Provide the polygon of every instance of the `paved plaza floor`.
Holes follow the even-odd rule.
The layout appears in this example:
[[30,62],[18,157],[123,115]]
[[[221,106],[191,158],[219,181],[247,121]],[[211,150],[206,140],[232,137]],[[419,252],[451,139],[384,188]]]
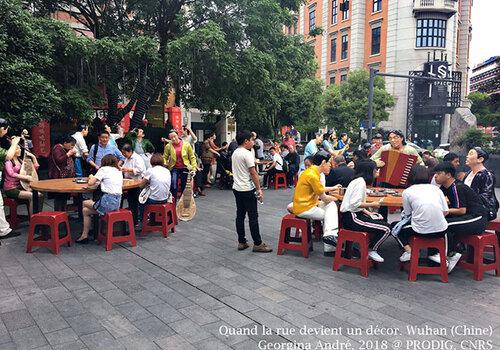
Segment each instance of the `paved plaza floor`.
[[[27,224],[21,227],[22,236],[2,241],[0,249],[0,349],[298,349],[475,349],[483,341],[495,348],[500,347],[500,279],[488,272],[481,282],[473,281],[471,273],[458,268],[450,274],[449,283],[440,283],[438,276],[419,276],[417,283],[408,282],[406,273],[399,271],[398,257],[401,253],[394,240],[390,239],[379,250],[385,261],[365,279],[355,269],[343,268],[338,272],[332,271],[332,258],[323,256],[322,244],[316,242],[308,260],[294,251],[281,256],[276,255],[280,222],[293,191],[265,191],[265,204],[259,207],[261,232],[265,241],[274,248],[274,253],[262,254],[236,250],[237,242],[234,227],[235,207],[232,192],[212,189],[205,198],[196,199],[198,211],[194,221],[179,224],[176,232],[166,239],[156,232],[138,240],[137,248],[132,248],[127,244],[117,245],[109,252],[93,243],[62,248],[60,256],[54,256],[46,249],[38,249],[32,254],[25,254]],[[72,233],[76,238],[80,232],[75,229]]]

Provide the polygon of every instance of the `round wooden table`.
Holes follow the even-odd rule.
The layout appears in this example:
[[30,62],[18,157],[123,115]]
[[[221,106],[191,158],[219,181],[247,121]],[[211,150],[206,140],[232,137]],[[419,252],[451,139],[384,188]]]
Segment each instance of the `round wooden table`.
[[[76,183],[75,178],[65,178],[63,179],[55,179],[35,181],[31,182],[30,186],[33,192],[33,213],[39,213],[38,192],[72,193],[77,193],[78,197],[79,217],[81,217],[82,193],[92,193],[96,188],[88,187],[87,183],[79,184],[81,183]],[[142,180],[123,179],[123,190],[127,190],[139,187],[142,181]]]
[[[395,207],[403,207],[403,201],[401,196],[396,196],[389,194],[384,195],[386,196],[381,197],[377,196],[373,196],[367,195],[366,200],[368,202],[380,202],[380,206]],[[332,195],[340,201],[344,200],[343,199],[343,195],[333,193]],[[388,189],[394,191],[398,192],[400,195],[405,189]],[[369,188],[370,190],[374,190],[379,191],[388,190],[383,188]]]

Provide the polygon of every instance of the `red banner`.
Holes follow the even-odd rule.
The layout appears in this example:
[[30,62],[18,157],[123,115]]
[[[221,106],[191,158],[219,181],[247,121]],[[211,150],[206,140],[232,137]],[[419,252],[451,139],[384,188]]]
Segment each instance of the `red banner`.
[[166,109],[169,115],[169,119],[170,123],[173,127],[175,129],[180,133],[182,130],[182,115],[181,108],[179,107],[170,107]]
[[48,157],[50,153],[50,146],[51,148],[50,139],[50,123],[46,120],[42,120],[37,126],[33,127],[31,131],[33,147],[33,151],[34,155],[38,157],[40,156],[44,157]]

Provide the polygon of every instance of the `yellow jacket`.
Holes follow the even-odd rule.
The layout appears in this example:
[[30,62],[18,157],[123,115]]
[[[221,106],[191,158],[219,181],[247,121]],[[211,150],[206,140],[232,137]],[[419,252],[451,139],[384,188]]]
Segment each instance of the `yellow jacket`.
[[[197,166],[196,158],[193,149],[189,143],[183,142],[181,151],[184,164],[188,170],[195,170]],[[169,170],[173,169],[176,163],[176,154],[175,149],[171,143],[166,143],[164,150],[163,158],[165,164]]]

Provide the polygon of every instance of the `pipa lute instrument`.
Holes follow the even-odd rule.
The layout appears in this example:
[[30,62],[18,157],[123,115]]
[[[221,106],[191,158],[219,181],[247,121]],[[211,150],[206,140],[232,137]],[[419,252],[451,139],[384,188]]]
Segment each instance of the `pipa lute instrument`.
[[381,152],[381,160],[386,164],[382,168],[378,179],[380,183],[381,182],[387,183],[397,187],[407,187],[408,177],[410,172],[412,168],[417,162],[417,156],[405,154],[394,150],[389,150]]
[[186,186],[178,202],[176,210],[177,210],[177,216],[179,220],[184,221],[188,221],[192,220],[196,213],[196,206],[193,195],[192,184],[192,173],[190,172],[188,176]]
[[[28,132],[25,128],[21,134],[21,138],[24,144],[23,146],[25,150],[23,160],[20,171],[20,175],[24,175],[31,176],[32,181],[38,181],[38,175],[32,159],[28,154],[29,150],[28,145],[26,138],[28,136]],[[31,191],[31,189],[29,181],[21,180],[20,183],[24,190]]]

